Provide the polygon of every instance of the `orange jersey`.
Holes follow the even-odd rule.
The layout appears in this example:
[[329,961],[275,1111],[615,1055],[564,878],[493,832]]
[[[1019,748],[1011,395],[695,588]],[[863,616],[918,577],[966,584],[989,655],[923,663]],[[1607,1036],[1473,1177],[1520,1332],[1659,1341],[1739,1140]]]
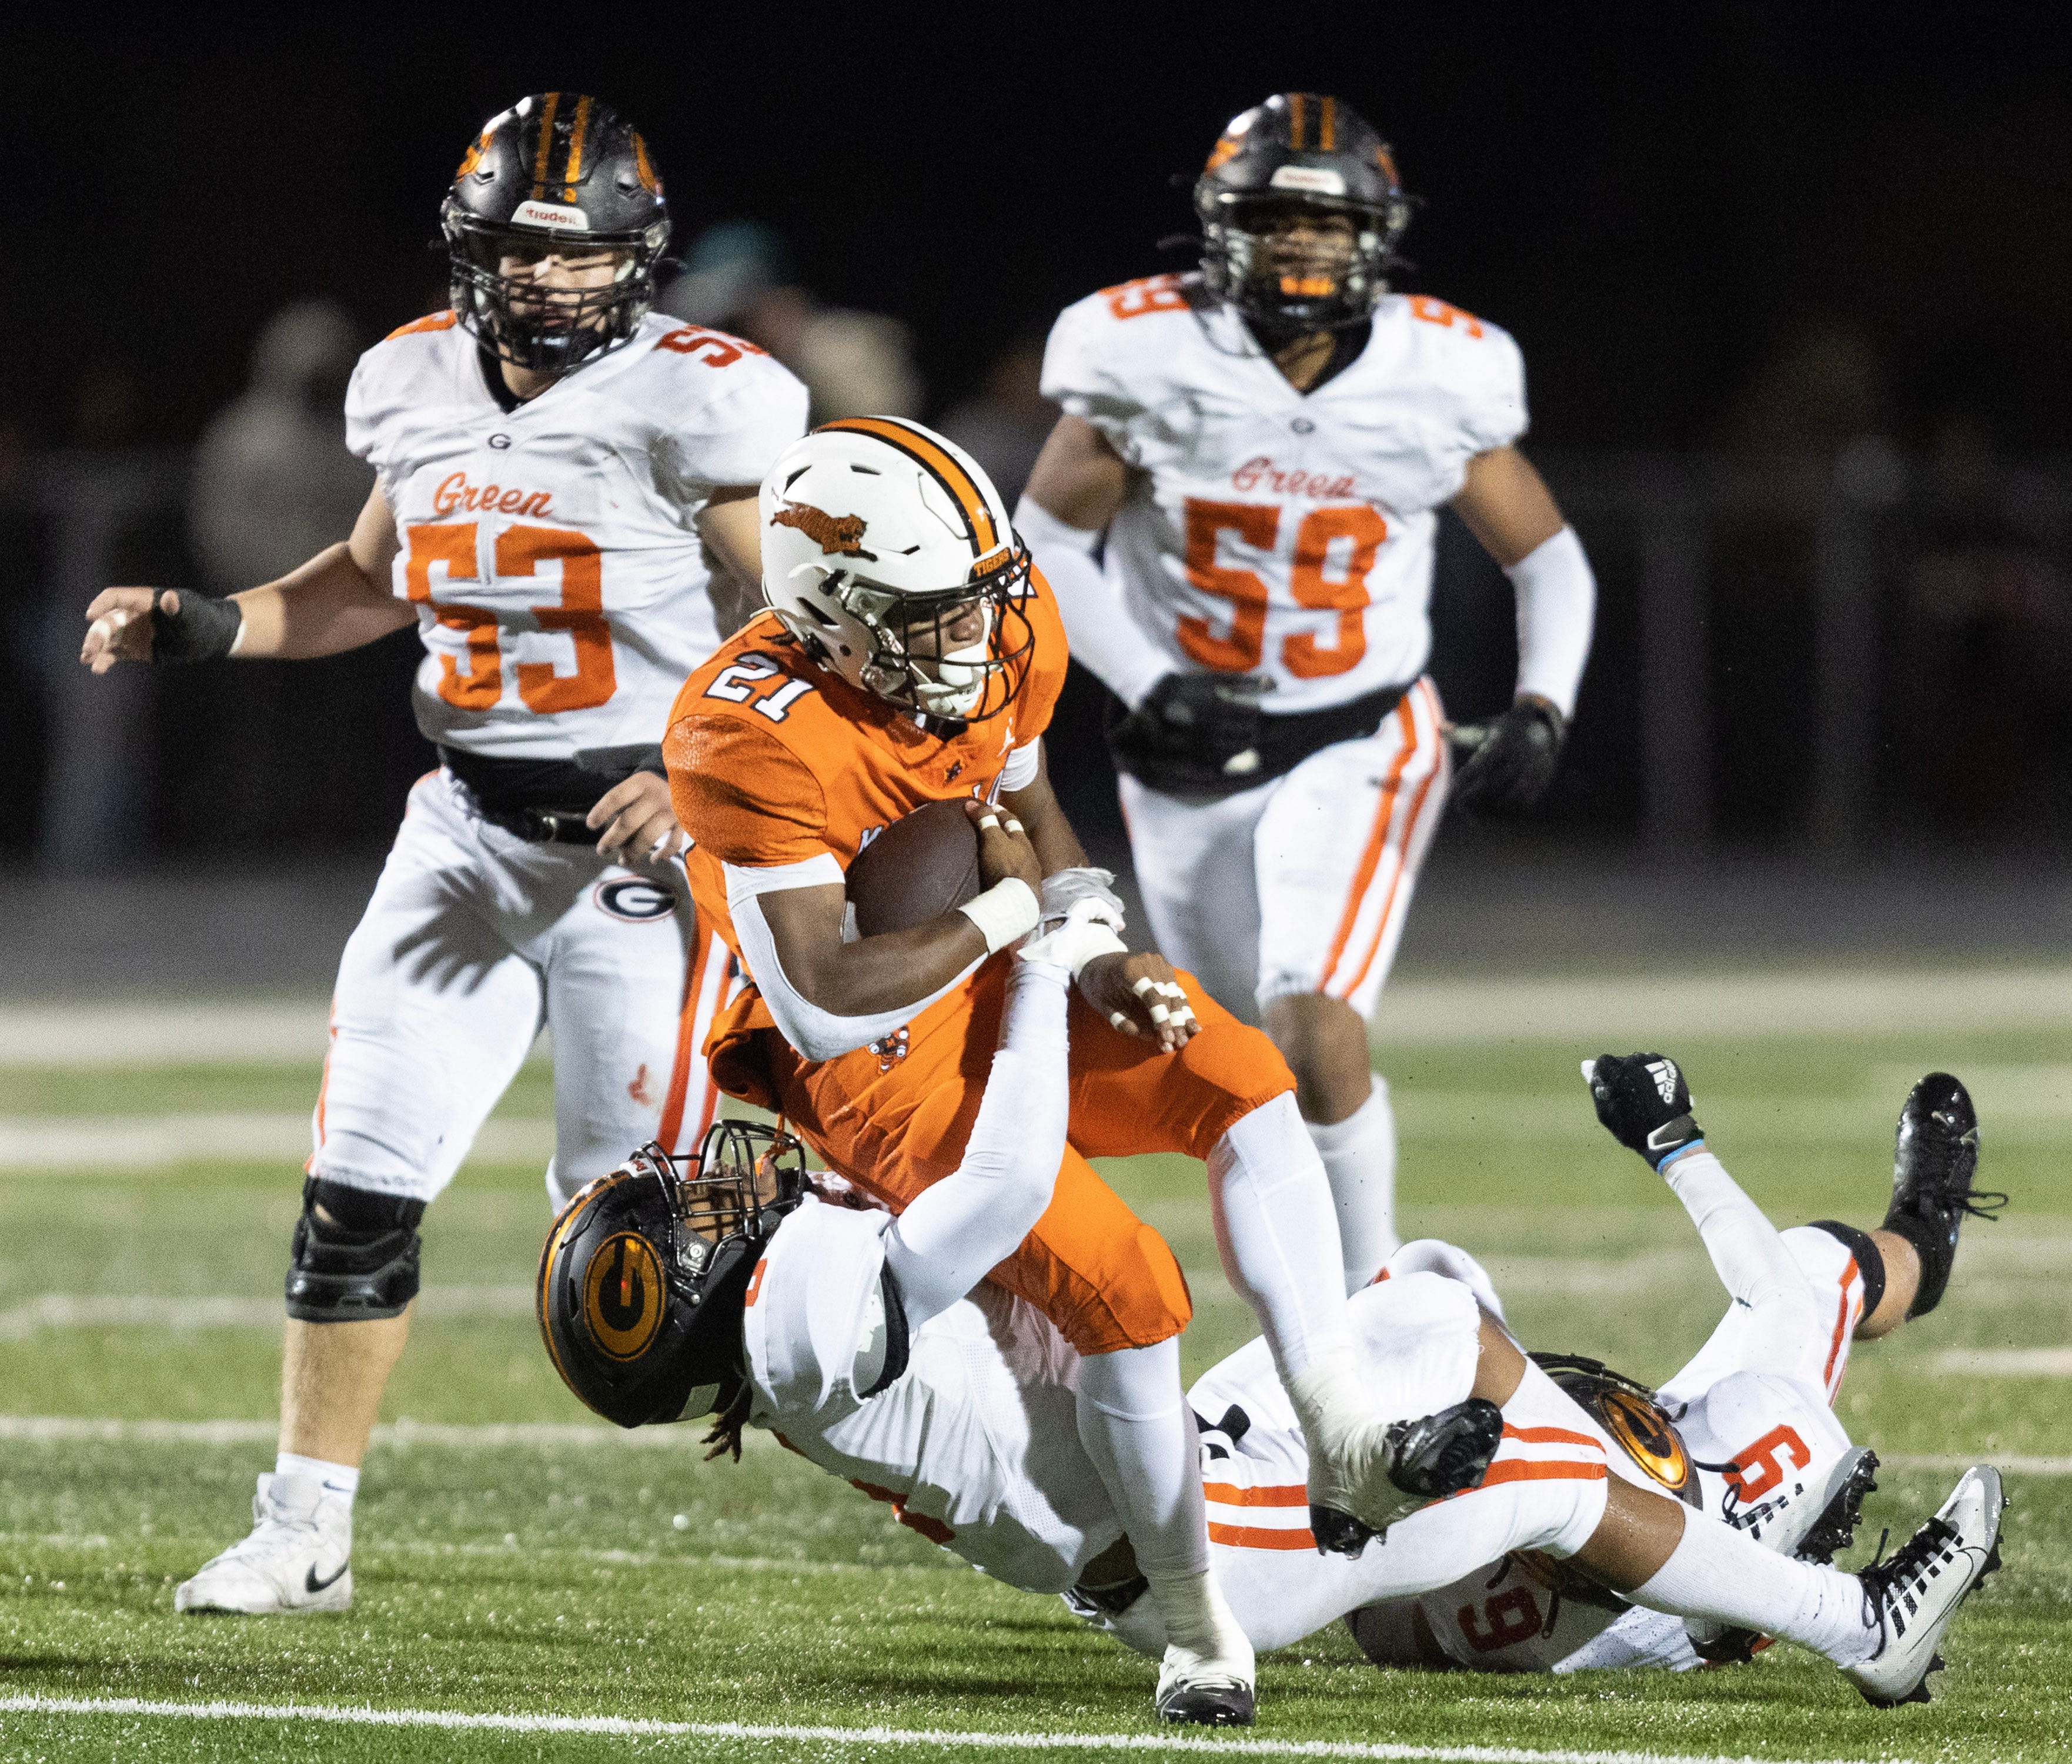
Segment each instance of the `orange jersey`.
[[903,710],[861,691],[808,660],[770,611],[756,617],[687,679],[673,705],[664,747],[676,817],[694,845],[684,860],[699,911],[739,956],[739,943],[728,910],[723,865],[757,868],[788,865],[830,853],[844,870],[874,834],[931,801],[992,796],[1013,751],[1034,741],[1048,726],[1066,675],[1068,651],[1063,624],[1048,587],[1034,571],[1024,607],[1035,639],[1018,697],[1005,713],[948,737],[929,731]]

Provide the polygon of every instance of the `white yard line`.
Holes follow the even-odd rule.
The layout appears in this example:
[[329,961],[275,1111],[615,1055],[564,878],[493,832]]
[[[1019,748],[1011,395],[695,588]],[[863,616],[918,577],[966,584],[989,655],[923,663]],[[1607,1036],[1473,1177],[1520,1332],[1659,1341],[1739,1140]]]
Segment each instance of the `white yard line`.
[[716,1740],[771,1741],[852,1745],[857,1748],[992,1749],[1415,1761],[1462,1761],[1462,1764],[1798,1764],[1798,1761],[1632,1750],[1582,1750],[1465,1745],[1433,1746],[1379,1742],[1195,1737],[1162,1733],[985,1733],[925,1729],[659,1721],[620,1717],[482,1713],[432,1709],[388,1709],[323,1704],[269,1704],[233,1702],[179,1703],[134,1699],[18,1696],[0,1700],[0,1713],[124,1716],[200,1721],[283,1720],[360,1726]]

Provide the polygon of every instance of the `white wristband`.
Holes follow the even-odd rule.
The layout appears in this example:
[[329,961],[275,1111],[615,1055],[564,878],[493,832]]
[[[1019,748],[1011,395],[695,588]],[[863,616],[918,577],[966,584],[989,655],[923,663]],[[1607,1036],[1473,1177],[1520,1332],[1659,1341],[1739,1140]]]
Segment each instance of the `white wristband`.
[[1008,877],[957,909],[970,919],[985,936],[989,953],[995,952],[1036,928],[1041,916],[1040,904],[1035,892],[1018,878]]

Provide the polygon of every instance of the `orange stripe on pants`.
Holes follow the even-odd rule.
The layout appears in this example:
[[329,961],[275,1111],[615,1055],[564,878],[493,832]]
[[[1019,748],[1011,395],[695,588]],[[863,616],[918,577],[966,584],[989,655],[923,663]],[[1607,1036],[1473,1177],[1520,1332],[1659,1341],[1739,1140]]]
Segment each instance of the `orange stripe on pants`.
[[1840,1277],[1841,1296],[1839,1303],[1837,1320],[1823,1373],[1823,1384],[1827,1386],[1831,1407],[1836,1393],[1835,1371],[1852,1322],[1850,1289],[1860,1270],[1852,1255],[1847,1263]]
[[1386,845],[1388,829],[1394,816],[1401,778],[1418,746],[1416,725],[1407,693],[1396,711],[1405,738],[1383,786],[1375,823],[1352,884],[1344,911],[1318,982],[1318,991],[1326,990],[1355,928],[1365,894],[1371,882]]
[[1395,871],[1390,880],[1371,940],[1359,969],[1344,993],[1348,997],[1358,993],[1377,956],[1390,923],[1399,890],[1402,886],[1416,830],[1429,796],[1443,768],[1436,765],[1422,780],[1412,796],[1404,824]]

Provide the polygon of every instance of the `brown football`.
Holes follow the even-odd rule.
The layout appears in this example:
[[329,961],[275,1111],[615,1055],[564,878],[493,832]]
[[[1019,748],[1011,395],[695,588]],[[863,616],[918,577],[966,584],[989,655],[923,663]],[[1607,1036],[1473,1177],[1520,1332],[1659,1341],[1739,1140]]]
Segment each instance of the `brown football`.
[[931,803],[889,826],[861,849],[846,872],[846,889],[860,934],[867,937],[919,926],[974,898],[980,890],[977,833],[967,818],[962,798]]

